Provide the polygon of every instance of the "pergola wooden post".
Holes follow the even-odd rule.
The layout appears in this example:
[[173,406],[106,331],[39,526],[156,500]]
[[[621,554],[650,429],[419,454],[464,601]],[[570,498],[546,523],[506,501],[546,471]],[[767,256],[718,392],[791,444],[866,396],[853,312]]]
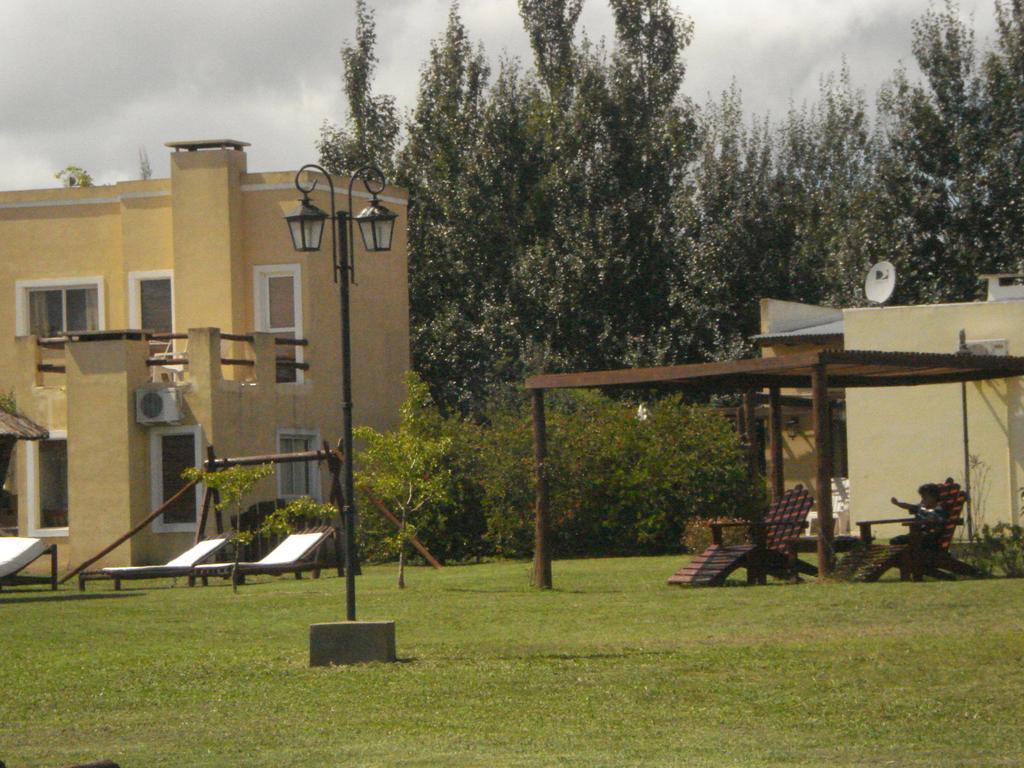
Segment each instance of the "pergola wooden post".
[[533,389],[532,394],[533,436],[534,446],[534,466],[536,486],[535,509],[535,544],[533,581],[535,587],[547,589],[552,588],[552,575],[550,545],[549,494],[546,463],[547,455],[546,426],[543,389]]
[[760,467],[759,454],[761,450],[758,438],[754,391],[749,390],[743,393],[742,409],[743,413],[744,433],[743,437],[746,444],[748,471],[748,476],[752,479],[758,477]]
[[832,543],[833,523],[831,489],[833,468],[832,462],[831,425],[827,367],[823,362],[813,365],[811,373],[813,418],[817,467],[816,480],[816,500],[819,526],[817,549],[819,578],[825,578],[831,573],[833,552]]
[[782,442],[782,413],[780,391],[778,387],[770,387],[769,392],[769,429],[771,488],[773,501],[778,500],[784,492],[784,472]]

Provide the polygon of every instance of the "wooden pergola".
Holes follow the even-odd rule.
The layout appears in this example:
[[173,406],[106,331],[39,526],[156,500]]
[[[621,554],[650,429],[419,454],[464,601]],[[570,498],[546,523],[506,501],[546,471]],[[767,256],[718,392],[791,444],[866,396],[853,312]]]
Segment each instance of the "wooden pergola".
[[684,365],[556,374],[542,374],[528,378],[524,386],[532,391],[535,474],[536,479],[534,585],[546,589],[552,585],[549,534],[550,512],[546,461],[547,455],[544,392],[549,389],[587,388],[680,389],[711,393],[744,393],[745,428],[752,467],[756,457],[755,393],[768,389],[772,493],[775,498],[783,492],[781,393],[782,388],[811,389],[817,472],[819,534],[817,544],[819,575],[824,576],[831,572],[833,521],[830,489],[833,470],[830,429],[829,388],[886,387],[969,382],[1024,376],[1024,358],[971,355],[851,350],[825,350],[781,356]]

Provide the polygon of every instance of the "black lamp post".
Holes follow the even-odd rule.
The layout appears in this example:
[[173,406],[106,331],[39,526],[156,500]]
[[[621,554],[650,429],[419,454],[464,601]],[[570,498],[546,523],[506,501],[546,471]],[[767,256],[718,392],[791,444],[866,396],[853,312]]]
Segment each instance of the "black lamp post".
[[[375,252],[390,250],[396,215],[379,202],[378,195],[385,187],[385,178],[380,170],[372,166],[363,167],[351,175],[348,187],[348,211],[337,212],[335,190],[331,175],[319,165],[307,164],[296,173],[295,186],[304,195],[298,207],[286,216],[295,250],[303,252],[320,251],[325,221],[332,220],[332,254],[335,281],[339,284],[341,318],[342,359],[342,402],[344,467],[343,480],[343,508],[341,512],[345,536],[346,616],[349,621],[356,620],[355,583],[355,568],[357,557],[355,545],[355,504],[354,491],[349,280],[354,278],[354,243],[353,222],[358,223],[365,250]],[[330,189],[331,211],[329,215],[312,203],[308,195],[316,188],[316,180],[304,187],[299,177],[307,170],[316,170],[326,178]],[[352,189],[358,179],[371,197],[370,204],[356,216],[352,212]]]

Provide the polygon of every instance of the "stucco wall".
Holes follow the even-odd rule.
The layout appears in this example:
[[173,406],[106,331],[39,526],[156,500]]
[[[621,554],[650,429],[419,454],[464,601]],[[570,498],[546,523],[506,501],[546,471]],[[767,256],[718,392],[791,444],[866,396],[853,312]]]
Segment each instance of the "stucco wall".
[[[68,431],[71,536],[56,539],[62,564],[79,560],[150,511],[150,460],[147,428],[135,424],[133,391],[148,375],[143,342],[84,342],[62,352],[37,349],[33,337],[17,338],[16,281],[99,277],[102,291],[101,328],[129,328],[129,272],[173,269],[175,331],[216,327],[225,332],[248,333],[255,329],[254,267],[292,263],[300,268],[302,334],[309,342],[302,355],[311,368],[300,383],[273,383],[274,344],[258,337],[256,345],[227,341],[211,363],[216,333],[203,331],[177,346],[191,358],[187,371],[186,422],[202,425],[204,442],[213,443],[219,455],[275,452],[279,428],[318,431],[321,439],[335,444],[340,434],[340,327],[338,287],[333,280],[328,236],[321,253],[301,254],[293,250],[283,215],[295,206],[294,172],[247,173],[245,153],[233,149],[174,153],[171,179],[128,182],[105,187],[0,193],[0,298],[0,381],[0,392],[15,391],[22,411],[49,428]],[[403,396],[402,375],[409,367],[408,297],[405,192],[389,186],[382,194],[385,204],[398,215],[392,252],[366,255],[356,237],[356,283],[352,288],[354,422],[382,429],[395,425]],[[165,560],[186,547],[192,535],[146,531],[100,564],[148,563]],[[249,357],[262,345],[265,351],[261,381],[252,367],[220,367],[219,357]],[[36,372],[38,361],[64,362],[68,374]],[[18,451],[17,487],[24,488],[26,458],[23,446]],[[347,208],[347,179],[335,179],[340,208]],[[326,211],[331,207],[322,181],[313,198]],[[27,533],[27,511],[22,498],[19,513],[21,533]],[[352,201],[357,212],[366,204],[363,196]]]
[[[846,391],[852,516],[855,521],[891,517],[897,510],[888,503],[891,496],[916,502],[916,487],[925,482],[939,482],[949,476],[964,484],[960,384]],[[952,353],[957,349],[960,328],[965,329],[968,339],[1008,338],[1010,355],[1024,355],[1024,301],[999,302],[845,310],[844,319],[847,349]],[[979,463],[972,478],[975,514],[979,522],[1018,521],[1020,517],[1021,460],[1024,447],[1024,415],[1020,379],[967,384],[970,440],[970,451]],[[880,532],[884,537],[902,532],[896,525]]]

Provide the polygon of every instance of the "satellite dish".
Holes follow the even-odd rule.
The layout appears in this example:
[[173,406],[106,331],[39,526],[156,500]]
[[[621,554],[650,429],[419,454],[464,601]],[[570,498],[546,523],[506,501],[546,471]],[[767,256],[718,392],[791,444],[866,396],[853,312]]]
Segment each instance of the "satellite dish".
[[894,265],[887,261],[881,261],[872,266],[869,270],[865,280],[865,295],[869,302],[881,305],[888,301],[892,296],[896,283],[896,271]]

